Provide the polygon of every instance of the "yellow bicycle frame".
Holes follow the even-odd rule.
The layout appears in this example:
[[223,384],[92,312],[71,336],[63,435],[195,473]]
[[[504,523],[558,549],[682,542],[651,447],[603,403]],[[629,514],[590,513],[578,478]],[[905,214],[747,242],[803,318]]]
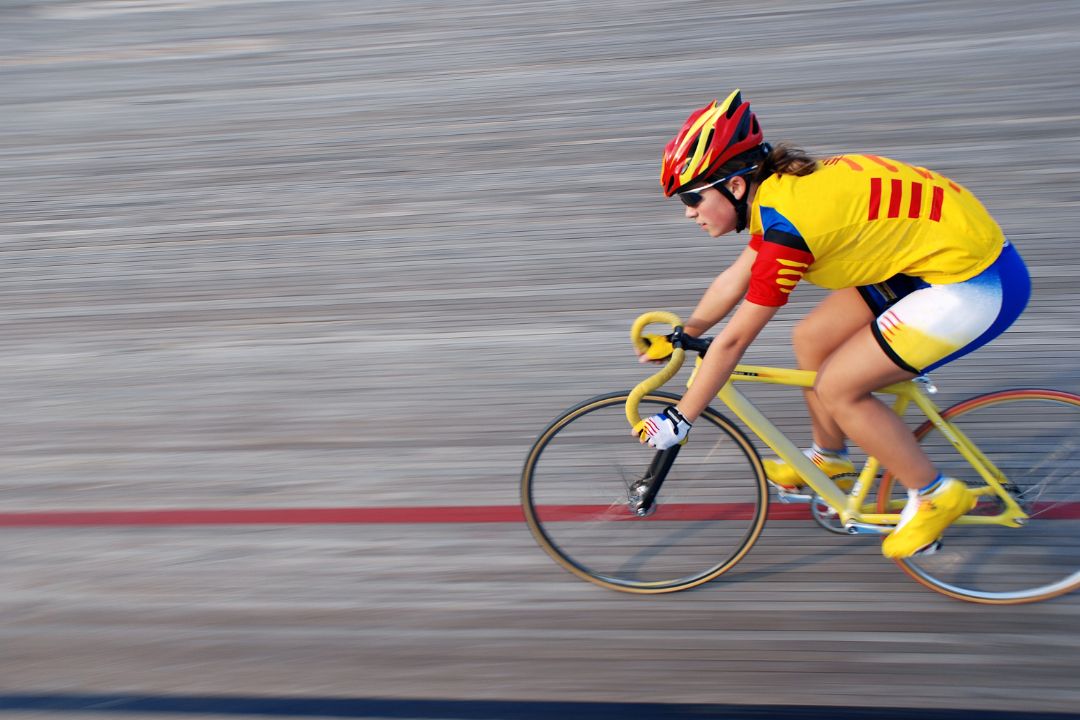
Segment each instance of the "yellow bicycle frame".
[[[841,524],[860,523],[888,528],[899,521],[899,513],[877,513],[865,504],[880,469],[880,463],[872,457],[867,460],[850,494],[844,492],[734,386],[738,382],[753,382],[807,388],[814,387],[816,372],[759,366],[737,365],[717,396],[759,439],[800,474],[823,501],[838,514]],[[1004,475],[956,425],[943,418],[940,411],[914,380],[885,386],[877,392],[896,396],[891,408],[901,417],[913,403],[984,480],[986,486],[972,490],[975,494],[997,496],[1005,506],[1003,512],[995,516],[970,515],[959,518],[955,525],[999,525],[1019,527],[1029,518],[1003,486],[1008,482]],[[634,427],[640,420],[636,407],[641,397],[663,385],[678,372],[685,358],[685,351],[677,349],[663,370],[634,387],[626,404],[627,419]],[[677,315],[664,312],[650,312],[638,317],[631,330],[631,338],[638,350],[643,352],[642,331],[646,325],[654,323],[682,325]],[[692,375],[686,386],[694,382]]]

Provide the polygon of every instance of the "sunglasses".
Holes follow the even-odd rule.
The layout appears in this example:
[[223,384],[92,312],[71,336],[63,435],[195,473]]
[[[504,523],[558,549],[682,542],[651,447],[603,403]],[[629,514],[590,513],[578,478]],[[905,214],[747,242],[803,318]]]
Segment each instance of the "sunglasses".
[[[705,190],[719,186],[731,179],[735,177],[747,174],[757,169],[757,165],[753,165],[742,169],[717,180],[692,190],[677,194],[680,200],[686,207],[696,208],[704,199],[701,193]],[[724,192],[727,188],[717,188]],[[730,192],[723,193],[730,196]]]

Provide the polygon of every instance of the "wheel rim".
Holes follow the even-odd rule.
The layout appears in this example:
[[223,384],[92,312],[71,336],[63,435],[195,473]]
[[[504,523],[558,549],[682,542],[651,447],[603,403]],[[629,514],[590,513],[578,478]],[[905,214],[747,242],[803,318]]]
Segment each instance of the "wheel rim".
[[[1019,390],[983,395],[952,407],[943,414],[958,426],[1014,484],[1017,497],[1032,517],[1023,528],[953,526],[944,535],[944,547],[935,555],[898,560],[900,567],[918,582],[954,598],[989,604],[1014,604],[1042,600],[1066,593],[1080,586],[1080,482],[1076,468],[1080,466],[1080,397],[1055,391]],[[983,482],[929,422],[916,431],[925,450],[943,473],[966,480],[973,487]],[[882,480],[880,503],[899,497],[898,485],[888,476]],[[982,499],[974,514],[994,515],[999,511],[999,502]]]
[[[632,515],[627,502],[628,487],[642,475],[654,452],[633,442],[621,412],[625,395],[600,397],[568,412],[542,433],[526,463],[522,488],[527,521],[541,546],[564,567],[580,577],[603,586],[633,592],[668,592],[698,585],[724,572],[742,557],[759,534],[764,521],[767,496],[758,458],[746,439],[711,410],[696,422],[690,443],[684,446],[659,496],[656,511],[644,519]],[[655,393],[642,400],[642,415],[650,414],[675,401],[674,397]]]

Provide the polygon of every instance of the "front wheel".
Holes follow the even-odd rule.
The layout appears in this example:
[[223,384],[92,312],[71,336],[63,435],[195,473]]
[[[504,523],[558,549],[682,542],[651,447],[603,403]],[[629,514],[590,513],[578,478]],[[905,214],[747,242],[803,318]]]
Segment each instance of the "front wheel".
[[[1080,588],[1080,396],[1059,391],[1026,389],[1002,391],[974,397],[949,408],[941,414],[962,431],[1005,477],[1005,486],[1030,518],[1023,527],[956,524],[945,531],[942,548],[934,554],[895,561],[907,574],[928,587],[953,598],[985,604],[1019,604],[1051,598]],[[961,479],[974,489],[987,484],[929,421],[914,431],[923,448],[942,474]],[[879,511],[894,512],[907,492],[887,473],[880,486]],[[982,496],[972,514],[995,515],[1001,511],[1000,501],[993,495]]]
[[[634,511],[634,498],[657,453],[633,439],[624,414],[626,392],[595,397],[567,411],[542,432],[526,459],[521,482],[521,495],[527,523],[541,547],[569,572],[606,588],[638,593],[665,593],[691,588],[721,575],[746,554],[761,532],[766,518],[768,495],[763,466],[754,448],[737,427],[708,407],[695,423],[688,443],[680,449],[663,482],[654,506],[643,516]],[[677,402],[679,397],[655,391],[642,398],[639,411],[645,418]]]

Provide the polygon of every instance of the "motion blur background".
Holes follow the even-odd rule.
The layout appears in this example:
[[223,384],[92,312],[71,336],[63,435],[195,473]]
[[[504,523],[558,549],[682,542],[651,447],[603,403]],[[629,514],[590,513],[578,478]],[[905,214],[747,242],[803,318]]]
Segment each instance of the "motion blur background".
[[[106,510],[515,505],[521,461],[546,421],[586,396],[630,386],[643,376],[625,337],[632,318],[650,308],[687,313],[707,283],[736,256],[745,237],[707,238],[658,189],[659,150],[692,110],[741,86],[772,141],[791,140],[818,154],[867,151],[930,167],[965,184],[985,202],[1030,263],[1036,288],[1029,311],[1004,338],[935,375],[944,404],[976,391],[1028,385],[1080,390],[1076,158],[1080,157],[1080,3],[1061,1],[524,2],[369,2],[365,0],[0,0],[0,278],[0,490],[4,512]],[[217,695],[886,705],[1076,711],[1080,596],[1010,610],[969,606],[925,591],[880,558],[874,541],[829,537],[809,523],[770,527],[743,567],[698,591],[663,597],[622,596],[575,580],[541,553],[522,524],[27,527],[0,529],[0,706],[18,714],[17,694]],[[755,364],[790,362],[790,327],[822,294],[805,286],[750,352]],[[804,420],[799,397],[779,396],[771,408],[798,437]]]

